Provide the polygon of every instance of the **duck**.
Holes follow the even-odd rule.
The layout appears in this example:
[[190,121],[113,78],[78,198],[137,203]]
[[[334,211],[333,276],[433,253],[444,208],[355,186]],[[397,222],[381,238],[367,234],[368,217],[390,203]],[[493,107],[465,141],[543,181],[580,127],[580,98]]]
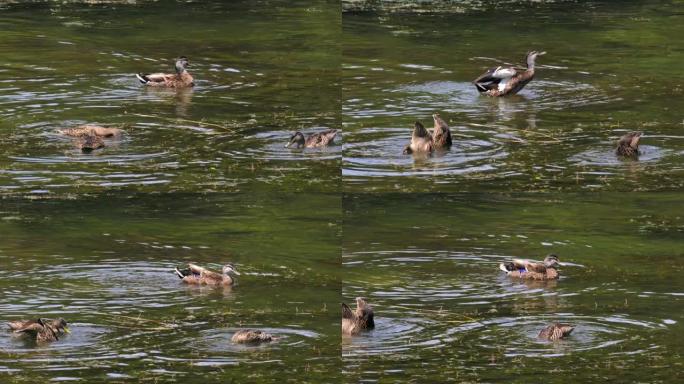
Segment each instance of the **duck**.
[[556,341],[562,338],[568,337],[574,329],[574,327],[570,325],[558,323],[554,323],[547,326],[540,331],[538,335],[538,338],[547,340],[552,341]]
[[270,334],[260,330],[246,329],[239,330],[232,336],[231,341],[238,344],[256,344],[264,342],[270,342],[277,339]]
[[542,262],[518,259],[513,259],[512,261],[501,263],[498,267],[510,277],[533,280],[553,280],[558,279],[559,275],[557,269],[560,266],[558,256],[554,254],[548,254]]
[[449,149],[452,144],[452,139],[450,130],[448,124],[442,119],[438,113],[432,115],[434,122],[434,127],[432,133],[433,143],[434,149]]
[[232,264],[226,264],[222,269],[222,273],[215,272],[192,263],[188,263],[186,268],[181,269],[177,267],[175,268],[175,272],[181,279],[184,283],[196,285],[223,286],[230,286],[234,284],[236,280],[232,275],[241,275]]
[[63,318],[53,319],[39,318],[35,320],[18,320],[8,322],[8,326],[14,333],[26,335],[38,342],[51,342],[59,340],[60,337],[71,332],[70,331],[67,323]]
[[135,74],[141,84],[148,86],[160,87],[177,88],[190,87],[194,86],[194,79],[187,70],[189,66],[188,57],[182,56],[175,61],[176,74],[160,73],[145,74],[141,73]]
[[374,313],[372,308],[364,298],[358,297],[356,299],[356,310],[353,311],[347,304],[342,303],[342,318],[341,329],[343,334],[348,335],[355,335],[364,330],[374,329]]
[[288,143],[284,146],[287,148],[317,148],[326,147],[332,144],[338,132],[336,129],[331,129],[326,131],[312,134],[305,138],[304,134],[302,132],[298,131],[292,134]]
[[514,95],[524,88],[535,76],[535,64],[537,57],[546,54],[546,52],[531,51],[527,53],[525,60],[527,64],[527,69],[499,66],[495,68],[491,68],[473,81],[473,83],[479,92],[488,96],[497,97],[510,95]]
[[63,129],[58,132],[68,136],[77,137],[81,137],[93,135],[108,138],[117,137],[121,136],[122,132],[119,128],[112,128],[104,127],[97,125],[90,124],[86,124],[71,128]]
[[77,138],[79,139],[76,142],[76,147],[85,153],[89,153],[97,149],[105,147],[105,143],[101,136],[95,135],[88,135]]
[[631,132],[622,136],[618,141],[616,151],[616,155],[624,157],[637,158],[640,153],[638,148],[640,139],[642,136],[642,132]]
[[403,153],[406,154],[415,154],[413,153],[429,154],[433,152],[435,148],[434,147],[433,138],[429,131],[424,127],[420,121],[416,121],[414,124],[414,129],[413,129],[410,143],[404,148]]

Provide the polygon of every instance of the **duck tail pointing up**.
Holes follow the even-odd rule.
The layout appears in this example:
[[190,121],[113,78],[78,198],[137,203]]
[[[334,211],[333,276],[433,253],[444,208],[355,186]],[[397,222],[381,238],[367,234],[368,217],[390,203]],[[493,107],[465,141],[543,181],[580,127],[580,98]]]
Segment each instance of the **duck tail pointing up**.
[[175,269],[175,272],[182,280],[185,276],[182,271],[179,270],[177,266]]
[[143,84],[147,84],[149,81],[149,80],[145,74],[139,73],[137,74],[136,75],[137,79]]
[[505,264],[504,263],[500,263],[499,265],[499,269],[507,273],[511,272],[507,269]]

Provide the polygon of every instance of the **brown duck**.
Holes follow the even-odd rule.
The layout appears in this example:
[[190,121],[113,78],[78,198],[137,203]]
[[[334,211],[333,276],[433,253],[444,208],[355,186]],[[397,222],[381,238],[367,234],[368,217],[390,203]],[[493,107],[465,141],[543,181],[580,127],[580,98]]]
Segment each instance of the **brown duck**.
[[89,124],[85,124],[72,128],[65,129],[58,131],[65,135],[74,137],[97,136],[107,138],[117,137],[121,136],[122,132],[119,128],[109,128],[96,125]]
[[12,321],[8,323],[9,328],[15,333],[27,335],[38,342],[50,342],[59,340],[59,337],[66,333],[70,333],[67,323],[63,318],[51,319],[40,318],[35,320],[22,320]]
[[176,74],[160,73],[145,74],[141,73],[136,74],[136,76],[141,83],[147,86],[160,87],[175,88],[190,87],[194,86],[194,79],[187,70],[189,66],[188,57],[182,56],[175,61]]
[[229,286],[235,284],[235,279],[232,275],[240,275],[232,264],[225,265],[222,269],[222,273],[215,272],[192,263],[188,263],[186,268],[182,269],[176,267],[175,272],[181,279],[184,283],[196,285],[225,286]]
[[574,327],[566,324],[555,323],[547,326],[539,332],[538,338],[545,339],[551,341],[556,341],[562,338],[569,336],[574,329]]
[[356,300],[357,305],[356,310],[352,311],[350,307],[344,303],[342,303],[342,321],[341,326],[342,334],[349,335],[355,335],[364,330],[374,329],[374,315],[372,307],[361,297],[357,297]]
[[512,67],[501,67],[491,68],[473,81],[473,83],[479,92],[486,95],[496,97],[516,94],[526,86],[535,77],[535,64],[537,57],[545,54],[545,52],[530,51],[526,56],[527,69],[523,69]]
[[411,142],[405,147],[403,153],[406,154],[420,153],[425,154],[429,154],[434,151],[434,147],[432,135],[428,131],[422,124],[421,122],[417,121],[414,123],[414,127],[411,138]]
[[256,344],[264,342],[268,342],[272,341],[276,339],[271,334],[264,332],[260,330],[247,329],[238,330],[232,337],[231,340],[233,343],[244,344]]
[[518,259],[506,262],[500,264],[500,269],[505,272],[508,276],[516,278],[534,280],[549,280],[558,279],[559,275],[557,269],[560,264],[558,258],[555,254],[550,254],[541,262]]
[[442,119],[438,113],[433,114],[434,126],[432,134],[434,148],[439,149],[449,149],[452,144],[452,140],[451,133],[449,127],[446,122]]
[[295,132],[290,138],[288,143],[284,146],[287,148],[317,148],[326,147],[332,144],[338,132],[336,129],[331,129],[326,131],[312,134],[305,138],[303,133],[299,131]]
[[638,148],[640,139],[642,136],[642,132],[631,132],[622,136],[619,140],[617,144],[616,153],[618,156],[636,158],[638,157],[640,153]]

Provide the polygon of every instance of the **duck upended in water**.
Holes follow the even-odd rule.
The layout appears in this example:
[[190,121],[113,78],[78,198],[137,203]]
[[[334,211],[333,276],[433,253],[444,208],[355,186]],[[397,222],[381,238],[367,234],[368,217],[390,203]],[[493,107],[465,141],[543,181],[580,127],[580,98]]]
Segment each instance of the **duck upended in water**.
[[442,119],[438,113],[433,114],[434,126],[432,134],[434,148],[439,149],[449,149],[452,144],[452,140],[451,133],[449,127],[446,122]]
[[473,82],[479,92],[486,95],[496,97],[516,94],[526,86],[535,77],[535,63],[537,57],[545,54],[546,52],[531,51],[526,56],[527,69],[523,69],[512,67],[501,67],[491,68],[476,79]]
[[538,335],[538,338],[545,339],[551,341],[555,341],[565,337],[569,336],[574,329],[574,327],[566,324],[555,323],[549,325],[542,329]]
[[270,334],[259,330],[247,329],[243,329],[238,331],[232,336],[231,340],[233,343],[246,344],[256,344],[264,342],[270,342],[277,339]]
[[50,342],[59,340],[59,338],[66,333],[70,333],[67,323],[63,318],[51,319],[40,318],[35,320],[24,320],[10,321],[8,324],[9,328],[15,333],[24,334],[39,342]]
[[405,147],[403,153],[406,154],[418,153],[429,154],[434,151],[434,146],[432,136],[424,126],[418,121],[414,122],[414,127],[411,138],[411,142]]
[[71,128],[59,130],[59,132],[65,135],[74,137],[95,136],[103,137],[108,138],[117,137],[121,136],[122,132],[119,128],[109,128],[90,124],[86,124]]
[[642,132],[631,132],[622,136],[618,141],[617,147],[615,152],[619,156],[637,158],[640,153],[638,148],[640,139],[642,136]]
[[332,144],[337,134],[337,129],[332,129],[326,131],[312,134],[305,138],[303,133],[299,131],[295,132],[290,138],[288,144],[285,145],[286,148],[316,148],[325,147]]
[[184,283],[198,285],[223,286],[233,285],[235,280],[232,274],[239,275],[239,273],[232,264],[225,265],[222,269],[222,273],[215,272],[194,264],[190,263],[183,270],[176,267],[175,272],[181,279]]
[[361,297],[357,297],[356,300],[357,307],[354,311],[346,304],[342,302],[342,318],[341,329],[343,334],[350,335],[355,335],[364,330],[374,329],[374,315],[372,307]]
[[523,279],[538,280],[550,280],[557,279],[559,276],[557,269],[560,264],[558,258],[555,254],[550,254],[541,262],[518,259],[506,262],[500,264],[499,268],[511,277]]
[[189,73],[186,68],[189,67],[188,57],[180,56],[175,63],[176,74],[160,73],[145,74],[141,73],[136,74],[136,76],[141,83],[148,86],[163,87],[175,88],[190,87],[194,86],[194,79]]

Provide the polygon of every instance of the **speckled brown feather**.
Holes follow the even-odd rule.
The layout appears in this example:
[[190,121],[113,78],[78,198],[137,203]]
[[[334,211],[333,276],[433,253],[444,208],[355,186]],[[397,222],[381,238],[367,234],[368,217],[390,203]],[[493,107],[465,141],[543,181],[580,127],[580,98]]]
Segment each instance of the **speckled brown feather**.
[[364,330],[373,329],[374,327],[374,315],[372,307],[362,298],[356,298],[357,307],[354,311],[347,305],[342,302],[342,323],[341,325],[342,333],[346,335],[355,335]]
[[550,325],[549,325],[540,331],[538,337],[544,339],[551,341],[555,341],[568,336],[573,331],[574,327],[566,324],[555,323]]
[[447,149],[451,147],[452,143],[452,139],[450,130],[448,124],[441,118],[439,114],[433,114],[434,126],[432,135],[434,148],[439,149]]

